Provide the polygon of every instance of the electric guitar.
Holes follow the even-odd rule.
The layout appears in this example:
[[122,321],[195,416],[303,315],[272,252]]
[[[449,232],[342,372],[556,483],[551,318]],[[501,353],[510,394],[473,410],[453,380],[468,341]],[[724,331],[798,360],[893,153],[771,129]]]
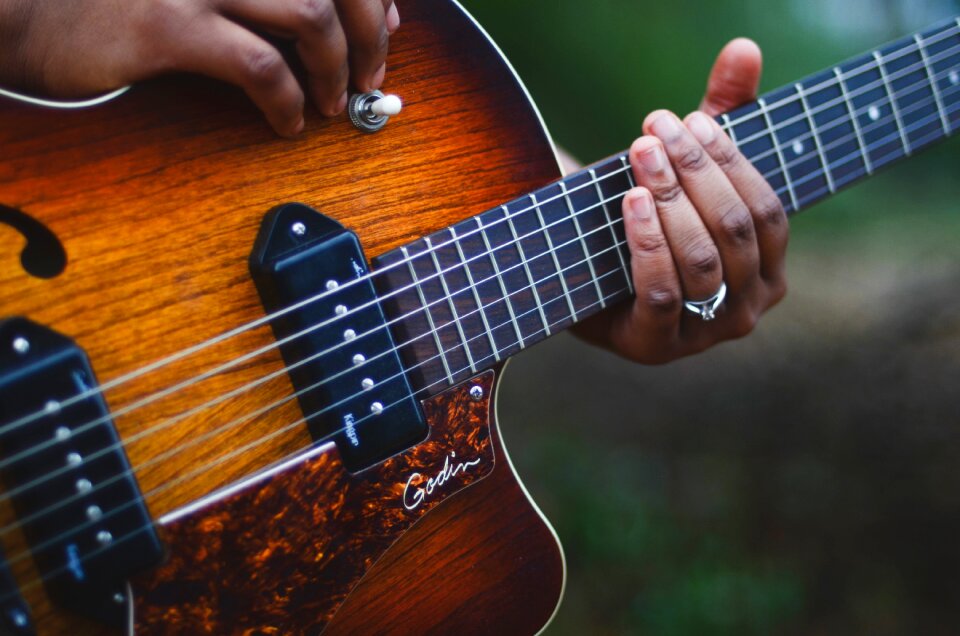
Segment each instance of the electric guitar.
[[[513,470],[495,415],[497,383],[509,356],[633,295],[619,204],[632,179],[623,153],[561,179],[551,141],[528,95],[497,48],[454,0],[407,0],[400,3],[405,25],[392,39],[385,91],[402,101],[376,93],[352,97],[349,118],[312,119],[299,141],[277,139],[240,91],[207,80],[178,77],[152,81],[98,106],[63,112],[0,100],[0,317],[0,469],[5,485],[0,512],[0,631],[5,634],[160,633],[272,634],[325,633],[535,633],[550,621],[563,595],[565,568],[560,543]],[[725,130],[776,189],[789,213],[798,211],[953,133],[960,125],[960,19],[955,18],[789,86],[719,118]]]

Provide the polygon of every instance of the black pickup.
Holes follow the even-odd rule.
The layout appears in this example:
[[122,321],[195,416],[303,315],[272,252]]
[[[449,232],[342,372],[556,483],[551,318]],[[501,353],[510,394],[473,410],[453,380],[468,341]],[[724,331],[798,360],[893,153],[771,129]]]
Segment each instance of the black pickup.
[[266,311],[281,313],[270,321],[310,431],[315,441],[334,439],[345,467],[355,473],[411,446],[426,436],[427,428],[400,361],[375,290],[367,274],[366,262],[358,238],[333,220],[304,205],[293,203],[277,207],[264,217],[250,260],[250,268]]
[[69,338],[21,317],[0,322],[0,467],[12,502],[49,596],[57,604],[114,626],[122,625],[126,616],[125,581],[133,574],[158,563],[162,555],[160,543],[85,353]]

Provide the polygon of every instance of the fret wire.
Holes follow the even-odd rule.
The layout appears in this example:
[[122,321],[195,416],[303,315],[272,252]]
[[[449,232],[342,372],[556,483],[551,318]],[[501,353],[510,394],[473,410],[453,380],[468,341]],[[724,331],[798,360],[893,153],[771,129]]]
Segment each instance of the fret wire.
[[466,337],[451,294],[437,256],[437,250],[434,249],[429,237],[425,237],[424,240],[431,255],[432,260],[439,279],[458,333],[466,355],[471,372],[476,373],[476,366],[474,362],[472,354],[468,346]]
[[737,138],[736,132],[728,114],[724,113],[721,117],[724,123],[724,127],[727,129],[727,133],[735,145],[739,148],[739,144]]
[[577,323],[577,313],[574,307],[565,277],[561,273],[561,268],[555,246],[548,230],[536,197],[536,193],[531,193],[530,198],[536,212],[540,224],[543,229],[547,244],[553,260],[567,303],[573,321]]
[[820,160],[824,168],[824,172],[830,193],[835,193],[836,189],[834,181],[830,170],[830,166],[824,151],[819,132],[809,108],[809,104],[807,98],[806,93],[801,83],[797,83],[795,86],[801,98],[801,104],[806,115]]
[[[637,186],[633,175],[632,168],[625,172],[629,184],[632,189]],[[628,155],[623,155],[621,158],[621,162],[624,167],[629,163]]]
[[505,302],[518,339],[518,344],[522,350],[526,345],[517,320],[514,309],[501,274],[499,266],[494,256],[494,252],[485,231],[481,218],[478,216],[473,218],[475,218],[480,229],[480,233],[490,259],[497,279],[504,296]]
[[[598,197],[598,201],[601,202],[601,208],[607,221],[611,236],[615,245],[620,244],[612,227],[612,220],[603,194],[597,179],[596,171],[590,168],[589,173]],[[626,267],[622,254],[619,249],[616,251],[625,275],[630,293],[634,294],[632,283],[628,274],[630,270]]]
[[409,257],[409,253],[407,247],[402,245],[401,250],[404,257],[407,261],[408,268],[411,275],[425,314],[436,345],[441,354],[441,360],[450,385],[454,385],[454,379],[444,350],[428,304],[420,284],[419,278],[413,265],[413,260]]
[[882,56],[879,51],[874,51],[873,55],[876,61],[885,91],[887,93],[904,148],[906,155],[910,156],[912,152],[904,127],[898,104],[896,102],[895,96],[882,60]]
[[466,260],[462,247],[456,233],[454,226],[448,228],[461,262],[462,263],[476,304],[494,357],[497,362],[501,361],[499,351],[495,343],[491,329],[481,300],[479,296],[478,289]]
[[547,321],[542,302],[537,288],[533,283],[533,279],[526,254],[516,230],[512,217],[506,205],[500,206],[508,220],[508,225],[518,249],[519,255],[528,280],[530,281],[533,294],[542,323],[547,336],[551,335],[550,327]]
[[[620,249],[618,248],[617,253],[620,259],[625,275],[628,289],[631,294],[635,294],[632,278],[632,271],[624,258]],[[627,169],[624,171],[632,188],[635,185],[633,179],[632,170],[627,155],[621,155],[620,159],[621,167]],[[616,235],[614,233],[614,240],[617,241]],[[620,214],[622,217],[622,210]]]
[[790,197],[794,210],[798,210],[799,208],[797,199],[781,146],[776,136],[776,128],[773,124],[769,114],[765,100],[761,97],[757,102],[763,117],[766,122],[773,145],[779,160],[782,167],[782,174],[788,189]]
[[940,90],[932,69],[930,63],[921,35],[918,32],[914,37],[918,47],[926,74],[931,83],[931,85],[941,121],[945,134],[950,135],[952,128],[946,114],[944,104]]
[[605,298],[600,288],[599,281],[580,223],[579,214],[575,212],[567,190],[565,181],[561,180],[559,184],[561,188],[561,195],[564,200],[572,218],[576,229],[578,238],[582,247],[587,264],[602,308],[606,308]]
[[839,67],[835,67],[834,72],[838,79],[845,103],[853,125],[855,134],[863,156],[864,162],[868,175],[873,175],[874,169],[863,134],[857,114],[857,110],[854,105],[848,92],[843,76],[843,72]]

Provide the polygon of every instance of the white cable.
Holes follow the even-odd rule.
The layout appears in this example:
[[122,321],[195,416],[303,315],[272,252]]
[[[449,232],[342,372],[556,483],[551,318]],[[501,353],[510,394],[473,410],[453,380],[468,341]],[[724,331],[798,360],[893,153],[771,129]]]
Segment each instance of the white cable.
[[16,101],[18,101],[37,106],[58,109],[80,109],[94,106],[102,104],[112,100],[122,95],[132,88],[132,85],[128,85],[100,96],[88,99],[75,101],[61,100],[53,100],[29,96],[5,89],[0,88],[0,96]]

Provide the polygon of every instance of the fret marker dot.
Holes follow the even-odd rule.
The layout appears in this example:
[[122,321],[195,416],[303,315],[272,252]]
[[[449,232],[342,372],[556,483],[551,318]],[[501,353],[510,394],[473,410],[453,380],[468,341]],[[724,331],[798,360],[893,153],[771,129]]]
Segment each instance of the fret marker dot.
[[14,338],[12,345],[15,352],[19,354],[24,355],[29,352],[30,348],[30,342],[26,338],[17,336],[19,337]]
[[347,312],[347,307],[341,304],[336,306],[334,311],[337,316],[342,316],[346,314]]
[[70,438],[71,434],[70,429],[64,426],[59,426],[55,431],[55,436],[56,440],[60,441],[64,441]]
[[96,505],[90,505],[86,510],[86,515],[89,521],[95,521],[99,520],[102,516],[102,511],[100,507]]
[[358,366],[364,363],[366,360],[365,355],[358,353],[353,356],[352,360],[353,366]]
[[377,415],[381,414],[384,409],[382,403],[378,402],[373,402],[370,409],[372,414]]
[[103,545],[106,545],[111,543],[113,539],[112,535],[108,530],[102,530],[97,533],[96,537],[98,542]]
[[954,70],[949,73],[949,80],[951,84],[955,86],[960,84],[960,72]]
[[10,615],[15,626],[19,628],[25,628],[29,624],[29,620],[24,612],[15,609],[10,612]]
[[76,489],[79,493],[85,493],[89,492],[92,488],[92,483],[88,479],[82,478],[77,481],[75,485]]
[[374,381],[370,378],[364,378],[361,383],[363,390],[368,390],[372,389],[374,385]]
[[805,147],[803,141],[798,140],[793,143],[792,148],[793,153],[798,156],[804,152]]
[[67,454],[66,460],[68,465],[72,466],[76,466],[82,463],[82,458],[80,454],[76,452],[72,452]]
[[343,336],[345,341],[353,341],[356,337],[356,332],[352,329],[348,329],[344,331]]
[[336,290],[339,286],[339,284],[334,280],[328,280],[325,285],[326,289],[326,290],[331,291]]
[[59,413],[61,406],[59,402],[55,400],[50,400],[45,403],[44,409],[46,413],[50,414]]
[[881,115],[881,111],[880,111],[879,107],[875,106],[871,106],[868,110],[868,116],[870,120],[875,122],[879,120]]

